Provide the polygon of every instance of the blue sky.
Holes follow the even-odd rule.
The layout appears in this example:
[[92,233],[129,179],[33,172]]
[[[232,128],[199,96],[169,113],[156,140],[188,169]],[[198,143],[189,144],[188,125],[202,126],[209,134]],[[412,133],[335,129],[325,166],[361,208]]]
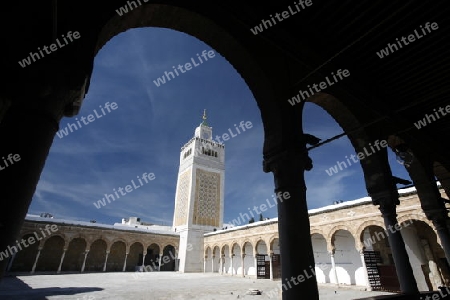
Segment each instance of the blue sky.
[[[110,40],[100,51],[96,57],[89,90],[79,114],[76,118],[86,117],[96,109],[98,114],[106,102],[117,102],[117,108],[62,138],[56,135],[28,213],[35,214],[49,212],[57,218],[88,221],[95,220],[100,223],[112,224],[130,216],[138,216],[144,221],[167,225],[172,224],[180,148],[194,135],[194,130],[200,123],[203,109],[207,109],[208,123],[213,129],[213,134],[223,134],[241,121],[251,121],[253,127],[226,142],[225,201],[224,221],[229,222],[255,205],[263,204],[274,193],[273,175],[262,171],[263,130],[260,113],[252,94],[242,78],[220,54],[215,51],[215,57],[158,87],[152,82],[168,71],[173,71],[172,66],[186,63],[204,50],[215,50],[193,37],[170,29],[146,28],[129,30]],[[347,136],[310,151],[310,155],[314,162],[314,169],[306,173],[308,209],[329,205],[336,200],[350,200],[366,196],[361,167],[358,162],[330,177],[324,171],[354,152]],[[343,131],[324,110],[308,102],[305,106],[304,131],[325,140]],[[123,187],[146,172],[155,174],[155,179],[99,209],[92,204],[119,187]],[[396,162],[394,155],[389,150],[391,165],[394,175],[409,179],[402,165]],[[271,218],[277,216],[276,206],[265,212],[262,216]],[[60,129],[77,120],[73,118],[62,118]]]

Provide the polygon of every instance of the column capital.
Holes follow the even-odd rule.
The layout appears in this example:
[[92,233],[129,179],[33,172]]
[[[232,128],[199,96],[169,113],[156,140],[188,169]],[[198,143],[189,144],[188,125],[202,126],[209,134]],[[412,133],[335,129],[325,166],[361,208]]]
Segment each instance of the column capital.
[[387,189],[382,191],[369,193],[369,195],[372,199],[372,203],[375,205],[380,205],[380,210],[381,208],[386,209],[390,209],[395,208],[395,206],[400,204],[398,191],[393,189]]
[[279,153],[270,157],[265,157],[263,163],[263,171],[267,173],[272,172],[275,178],[275,188],[280,189],[288,187],[297,186],[302,185],[300,186],[306,191],[306,185],[304,184],[304,180],[299,180],[299,178],[303,178],[303,174],[306,169],[308,171],[312,169],[312,161],[309,157],[305,149],[301,150],[302,149],[290,149]]

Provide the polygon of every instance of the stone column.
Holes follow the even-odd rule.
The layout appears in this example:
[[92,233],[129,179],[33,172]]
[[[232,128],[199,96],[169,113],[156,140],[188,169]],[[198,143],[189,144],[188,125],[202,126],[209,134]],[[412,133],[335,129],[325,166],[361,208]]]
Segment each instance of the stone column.
[[245,277],[245,256],[247,255],[243,254],[242,255],[241,261],[242,269],[242,277]]
[[62,266],[65,256],[67,249],[64,249],[63,252],[62,257],[61,257],[59,266],[57,271],[58,275],[61,271]]
[[143,253],[142,266],[145,267],[145,262],[146,252]]
[[234,255],[233,253],[230,257],[231,261],[231,276],[235,275],[233,274],[234,272]]
[[339,282],[337,272],[335,261],[334,254],[334,249],[330,252],[330,256],[332,268],[332,273],[334,277],[335,281],[335,284],[339,285]]
[[110,251],[106,251],[106,255],[104,264],[103,268],[103,272],[105,272],[106,271],[107,263],[108,258]]
[[256,253],[254,257],[255,274],[255,278],[257,278],[258,274],[258,272],[257,267],[258,269],[257,256],[258,254]]
[[35,261],[33,265],[32,269],[30,273],[33,274],[34,274],[38,261],[42,248],[40,248],[39,247],[38,252],[36,256]]
[[[0,123],[0,157],[10,157],[13,163],[9,164],[5,169],[0,171],[0,181],[3,207],[0,211],[0,250],[6,249],[8,245],[13,245],[18,237],[38,182],[55,135],[58,129],[58,119],[48,114],[43,110],[31,109],[27,106],[20,107],[17,105],[12,105],[4,112],[0,112],[4,116]],[[0,281],[6,269],[7,260],[0,260]],[[18,102],[23,99],[17,99]]]
[[410,263],[408,254],[406,250],[404,241],[400,230],[394,230],[399,227],[397,219],[396,208],[395,204],[389,204],[394,202],[386,198],[385,200],[380,200],[380,206],[379,208],[383,217],[389,242],[392,252],[393,259],[395,264],[396,271],[400,284],[400,288],[403,293],[417,293],[418,291],[417,283],[413,274],[413,270]]
[[127,271],[126,270],[127,262],[127,258],[129,253],[126,253],[125,260],[124,258],[123,272]]
[[85,269],[85,267],[87,256],[89,252],[89,250],[85,250],[85,253],[83,262],[81,270],[81,273],[83,273]]
[[208,256],[205,256],[204,259],[204,264],[203,273],[206,273],[207,260]]
[[223,274],[224,260],[224,255],[221,255],[220,260],[220,274]]
[[17,254],[17,252],[14,252],[14,253],[11,258],[8,264],[6,272],[9,272],[13,264],[13,260],[14,261]]
[[273,280],[273,260],[272,262],[273,257],[273,253],[272,252],[269,254],[270,272],[270,280]]
[[159,254],[158,263],[158,271],[160,271],[161,267],[161,260],[163,256],[163,253],[161,253]]
[[364,257],[364,250],[359,250],[361,261],[363,269],[363,273],[365,282],[366,285],[368,290],[371,291],[372,289],[372,288],[369,281],[367,269]]
[[[294,142],[290,141],[286,137],[286,143],[290,148],[269,156],[265,154],[263,165],[265,172],[272,172],[274,177],[278,214],[278,226],[281,260],[282,284],[289,286],[291,277],[297,277],[310,267],[315,265],[311,238],[309,217],[306,199],[306,187],[304,177],[304,171],[312,169],[312,163],[306,152],[306,144],[298,140]],[[305,299],[314,300],[319,300],[319,295],[316,276],[314,273],[312,276],[289,289],[281,291],[283,300]],[[290,129],[285,129],[287,135]],[[301,254],[298,249],[302,249]]]
[[212,273],[214,273],[214,262],[215,256],[212,256],[211,265],[212,269]]

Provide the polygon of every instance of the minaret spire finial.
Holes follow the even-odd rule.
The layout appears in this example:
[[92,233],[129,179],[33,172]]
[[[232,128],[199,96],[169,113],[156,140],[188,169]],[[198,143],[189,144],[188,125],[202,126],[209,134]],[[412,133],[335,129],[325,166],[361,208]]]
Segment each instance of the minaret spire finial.
[[200,124],[207,126],[208,126],[206,120],[207,120],[206,109],[204,109],[203,116],[202,115],[203,122]]

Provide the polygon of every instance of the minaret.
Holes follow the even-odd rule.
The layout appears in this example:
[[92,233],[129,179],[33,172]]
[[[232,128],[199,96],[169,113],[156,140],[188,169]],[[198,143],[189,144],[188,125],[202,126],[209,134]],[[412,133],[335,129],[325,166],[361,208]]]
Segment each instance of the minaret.
[[206,110],[204,110],[202,123],[195,129],[195,135],[181,148],[180,157],[180,164],[177,182],[173,226],[180,235],[180,244],[178,254],[180,272],[203,272],[204,248],[203,235],[207,232],[222,228],[224,204],[224,172],[225,146],[212,140],[212,127],[208,126],[207,121]]

